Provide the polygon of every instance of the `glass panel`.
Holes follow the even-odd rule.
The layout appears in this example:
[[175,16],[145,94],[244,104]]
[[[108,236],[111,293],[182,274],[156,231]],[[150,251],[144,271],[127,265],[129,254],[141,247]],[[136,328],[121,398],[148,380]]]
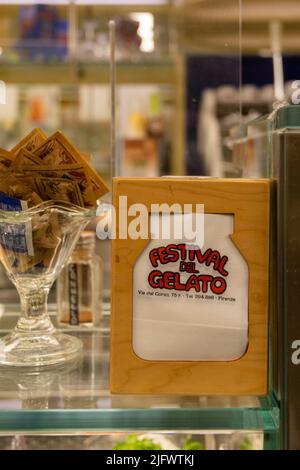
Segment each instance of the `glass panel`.
[[[241,0],[178,0],[146,5],[108,6],[66,1],[64,5],[16,5],[9,1],[0,2],[0,78],[6,86],[5,104],[0,104],[0,146],[10,150],[32,127],[41,127],[48,134],[60,128],[86,154],[90,155],[93,165],[108,181],[110,177],[110,116],[108,22],[111,18],[116,20],[117,96],[117,145],[120,173],[133,176],[158,176],[162,174],[223,176],[254,175],[244,171],[245,160],[237,165],[234,159],[234,148],[227,139],[230,129],[270,110],[273,93],[269,85],[273,80],[271,58],[262,57],[261,45],[270,47],[266,23],[253,21],[253,6],[245,0],[244,48],[248,54],[243,63],[244,86],[241,91]],[[97,240],[97,251],[103,257],[104,301],[104,317],[102,329],[77,330],[67,329],[83,340],[85,348],[82,362],[60,374],[48,372],[34,376],[9,374],[0,380],[0,432],[33,432],[77,430],[183,430],[196,432],[200,429],[265,430],[265,447],[275,446],[278,430],[278,407],[272,395],[265,397],[111,396],[108,389],[110,243]],[[0,334],[9,332],[17,320],[16,292],[1,271],[0,278],[1,300],[5,305],[0,311]],[[275,23],[271,29],[275,43],[281,29]],[[280,60],[276,60],[279,78],[277,92],[280,93]],[[286,79],[294,78],[296,67],[294,60],[293,73],[287,72]],[[221,438],[216,445],[235,446]],[[255,1],[255,6],[261,14],[262,2]],[[287,57],[287,68],[293,59]],[[56,316],[54,308],[51,313],[54,320]]]
[[240,6],[239,0],[231,0],[225,1],[217,0],[209,1],[197,2],[197,10],[192,3],[187,9],[180,22],[180,49],[184,52],[186,59],[185,65],[186,75],[185,128],[186,173],[192,175],[225,176],[235,176],[235,169],[232,162],[232,153],[223,140],[228,134],[230,128],[241,122],[240,96],[241,72],[241,39]]

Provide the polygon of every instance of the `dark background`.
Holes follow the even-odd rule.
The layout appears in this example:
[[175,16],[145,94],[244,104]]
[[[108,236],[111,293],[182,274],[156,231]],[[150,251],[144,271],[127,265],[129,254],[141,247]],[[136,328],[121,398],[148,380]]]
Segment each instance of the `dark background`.
[[[186,109],[186,138],[187,144],[185,160],[186,164],[186,173],[189,175],[203,175],[203,166],[201,162],[201,157],[196,150],[197,128],[198,112],[202,94],[204,89],[209,88],[216,88],[222,85],[232,85],[239,88],[239,76],[240,60],[238,56],[196,56],[188,56],[186,64],[187,74]],[[242,70],[242,84],[251,84],[261,87],[267,84],[273,84],[273,67],[272,58],[266,58],[254,56],[246,56],[242,58],[241,68]],[[299,56],[288,55],[283,57],[284,75],[285,81],[296,80],[300,80],[300,63]]]

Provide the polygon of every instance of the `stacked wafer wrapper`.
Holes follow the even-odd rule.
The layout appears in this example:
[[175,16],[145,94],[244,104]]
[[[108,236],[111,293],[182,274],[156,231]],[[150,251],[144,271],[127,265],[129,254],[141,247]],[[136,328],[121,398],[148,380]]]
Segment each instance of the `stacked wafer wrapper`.
[[[48,138],[40,129],[35,129],[10,151],[0,149],[0,195],[19,201],[23,209],[29,208],[48,200],[61,201],[66,201],[81,207],[88,208],[96,207],[98,199],[108,191],[107,185],[91,166],[87,160],[61,132],[56,132]],[[29,272],[37,267],[42,269],[50,266],[54,258],[56,247],[66,228],[58,214],[37,212],[29,222],[20,227],[5,223],[0,234],[0,256],[4,264],[12,266],[19,272]]]
[[48,137],[39,129],[35,129],[10,151],[0,149],[0,191],[12,197],[27,201],[28,207],[34,206],[46,200],[67,201],[82,207],[95,207],[97,200],[108,191],[107,185],[71,142],[59,131]]

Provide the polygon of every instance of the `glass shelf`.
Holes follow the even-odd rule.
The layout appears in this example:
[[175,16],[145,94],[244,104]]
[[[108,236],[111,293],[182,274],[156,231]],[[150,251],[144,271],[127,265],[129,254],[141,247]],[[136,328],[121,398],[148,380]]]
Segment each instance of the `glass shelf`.
[[[38,433],[77,433],[83,431],[94,431],[103,432],[114,431],[165,430],[171,431],[200,430],[261,430],[270,435],[278,433],[279,417],[277,404],[272,395],[265,397],[227,397],[111,395],[108,390],[109,362],[109,315],[108,303],[104,313],[104,324],[102,329],[67,329],[73,334],[79,337],[83,342],[83,355],[77,363],[56,369],[45,370],[37,375],[0,368],[0,434],[17,433],[27,434]],[[0,316],[0,335],[6,334],[18,319],[15,311],[6,309],[5,315]],[[54,318],[56,312],[50,311]]]

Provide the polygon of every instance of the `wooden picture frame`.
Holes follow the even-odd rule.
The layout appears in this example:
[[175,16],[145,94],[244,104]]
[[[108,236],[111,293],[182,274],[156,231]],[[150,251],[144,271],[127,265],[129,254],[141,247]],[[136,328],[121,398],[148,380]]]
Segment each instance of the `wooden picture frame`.
[[207,214],[234,214],[234,234],[230,237],[246,261],[249,270],[248,301],[248,347],[244,355],[237,360],[227,361],[158,361],[142,359],[135,354],[132,345],[132,296],[133,266],[149,241],[144,239],[118,239],[118,216],[116,218],[116,231],[117,237],[112,243],[112,296],[110,385],[112,393],[141,394],[230,395],[262,395],[268,392],[268,322],[269,300],[269,274],[270,180],[194,178],[162,177],[164,178],[113,178],[113,203],[118,215],[119,205],[119,196],[127,196],[128,206],[135,203],[145,204],[150,211],[150,204],[158,203],[203,204]]

